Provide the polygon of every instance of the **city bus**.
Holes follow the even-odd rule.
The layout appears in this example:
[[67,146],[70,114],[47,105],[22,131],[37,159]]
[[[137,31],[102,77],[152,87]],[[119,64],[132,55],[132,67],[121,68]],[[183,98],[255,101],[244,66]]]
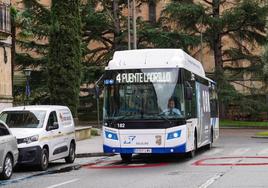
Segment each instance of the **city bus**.
[[116,153],[120,154],[123,161],[131,161],[133,154],[173,154],[184,153],[193,158],[197,149],[204,146],[211,147],[213,142],[219,137],[219,126],[218,105],[216,87],[216,83],[212,80],[206,77],[205,72],[201,63],[180,49],[140,49],[136,50],[117,51],[107,65],[103,78],[104,86],[103,129],[103,149],[105,153]]

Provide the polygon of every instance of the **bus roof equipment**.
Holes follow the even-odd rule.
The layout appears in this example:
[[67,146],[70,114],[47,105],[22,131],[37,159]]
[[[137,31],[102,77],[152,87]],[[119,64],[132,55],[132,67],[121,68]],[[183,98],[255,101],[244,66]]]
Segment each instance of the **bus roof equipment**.
[[184,68],[188,70],[201,77],[205,77],[205,72],[201,63],[189,55],[181,49],[140,49],[136,50],[117,51],[115,52],[112,60],[111,60],[105,70],[131,69],[148,68]]

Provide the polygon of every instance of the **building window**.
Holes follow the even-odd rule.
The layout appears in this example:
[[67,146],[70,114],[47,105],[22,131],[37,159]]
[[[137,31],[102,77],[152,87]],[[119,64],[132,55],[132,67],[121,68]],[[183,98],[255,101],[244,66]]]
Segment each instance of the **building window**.
[[0,33],[7,33],[7,34],[11,33],[11,25],[10,21],[11,23],[10,16],[10,6],[6,4],[0,4]]
[[150,4],[148,4],[149,8],[149,22],[153,24],[156,23],[156,2],[154,0],[150,0],[148,3]]

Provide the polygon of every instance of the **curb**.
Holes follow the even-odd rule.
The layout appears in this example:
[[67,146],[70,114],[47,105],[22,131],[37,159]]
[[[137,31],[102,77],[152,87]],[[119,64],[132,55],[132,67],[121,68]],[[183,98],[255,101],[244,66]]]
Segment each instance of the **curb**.
[[268,136],[253,136],[251,138],[266,139],[268,139]]
[[96,152],[94,153],[82,153],[76,154],[76,158],[80,158],[95,157],[110,156],[113,156],[117,154],[110,153]]
[[252,126],[248,127],[250,126],[241,127],[237,127],[233,126],[235,127],[220,127],[220,129],[267,129],[268,131],[268,127],[266,126],[262,127],[254,126],[256,127]]

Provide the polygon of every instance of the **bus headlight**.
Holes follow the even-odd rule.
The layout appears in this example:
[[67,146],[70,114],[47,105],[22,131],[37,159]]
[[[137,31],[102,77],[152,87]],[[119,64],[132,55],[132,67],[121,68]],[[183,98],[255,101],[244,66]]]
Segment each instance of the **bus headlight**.
[[167,138],[168,140],[171,139],[179,138],[181,135],[181,130],[179,130],[174,132],[168,133]]
[[110,131],[105,131],[105,134],[106,138],[114,140],[118,140],[118,137],[116,133],[108,132]]

